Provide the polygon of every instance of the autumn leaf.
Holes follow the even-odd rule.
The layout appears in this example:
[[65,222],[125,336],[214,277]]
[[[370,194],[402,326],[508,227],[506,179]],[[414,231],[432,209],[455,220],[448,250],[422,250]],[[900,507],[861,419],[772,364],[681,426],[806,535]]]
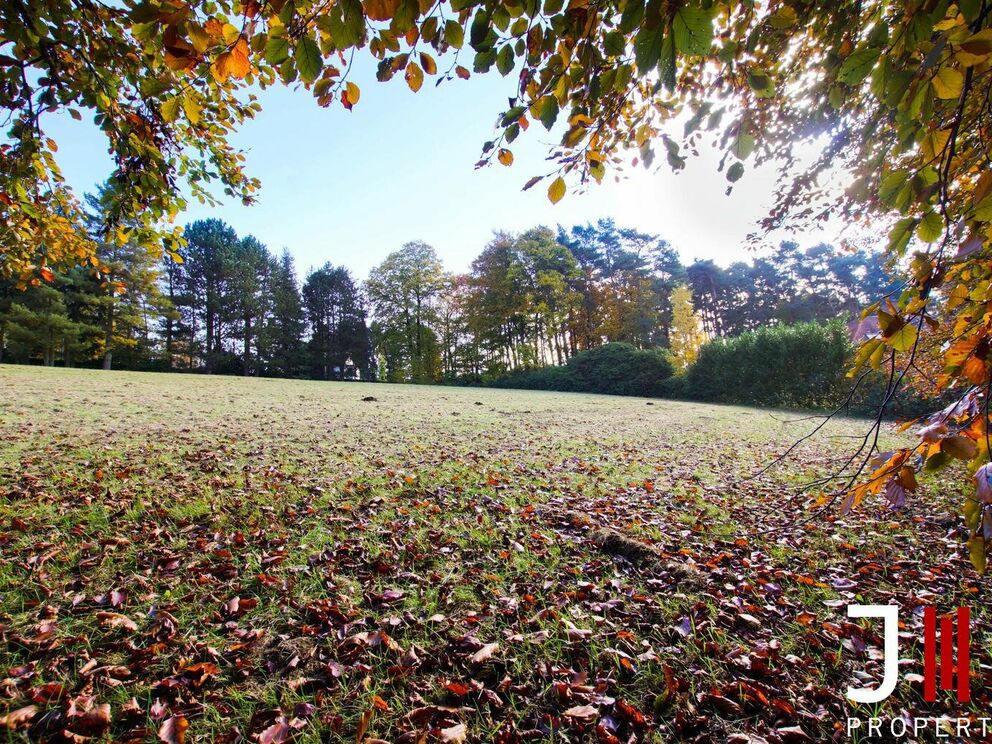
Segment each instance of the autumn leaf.
[[512,165],[514,159],[511,151],[507,149],[501,148],[498,153],[498,159],[501,164],[505,166],[509,166]]
[[451,727],[441,729],[439,733],[441,741],[447,744],[465,744],[468,734],[468,729],[465,723],[460,723]]
[[404,77],[410,89],[414,92],[419,91],[423,84],[424,76],[422,69],[416,63],[411,61],[407,66]]
[[437,72],[437,68],[435,60],[430,55],[425,52],[421,52],[419,56],[420,62],[424,71],[428,75],[435,75]]
[[244,38],[240,38],[231,49],[219,55],[215,61],[215,67],[218,75],[222,80],[231,77],[241,79],[247,76],[251,69],[251,64],[248,56],[249,52],[248,43]]
[[38,707],[34,705],[29,705],[12,711],[0,717],[0,728],[10,731],[18,731],[27,728],[38,712]]
[[102,627],[114,629],[122,629],[128,632],[135,632],[139,629],[134,621],[122,614],[104,611],[97,613],[96,618]]
[[391,20],[394,16],[400,5],[400,0],[364,0],[362,4],[365,11],[365,15],[372,20],[381,21]]
[[183,715],[168,717],[160,726],[157,733],[158,739],[166,744],[184,744],[186,731],[189,725],[188,721]]
[[955,99],[959,97],[963,89],[964,81],[964,76],[959,70],[949,67],[943,66],[937,69],[936,73],[932,79],[931,83],[937,96],[943,99]]
[[499,649],[500,647],[498,643],[490,643],[483,646],[472,655],[471,660],[472,664],[482,664],[489,660]]
[[549,200],[554,204],[558,203],[565,195],[566,187],[564,179],[559,175],[550,185],[547,192]]
[[345,95],[349,104],[353,106],[359,102],[360,98],[360,87],[355,83],[350,81],[346,83]]

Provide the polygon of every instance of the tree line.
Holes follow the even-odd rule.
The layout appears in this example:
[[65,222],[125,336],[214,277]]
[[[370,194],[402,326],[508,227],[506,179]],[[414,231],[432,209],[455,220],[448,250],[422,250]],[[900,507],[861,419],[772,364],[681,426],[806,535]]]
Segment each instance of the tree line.
[[[657,236],[618,226],[611,220],[554,230],[542,226],[517,234],[498,231],[462,275],[446,271],[435,250],[424,242],[412,241],[390,255],[361,283],[345,268],[328,263],[299,279],[290,252],[273,253],[252,235],[239,237],[234,228],[215,218],[193,222],[185,228],[185,247],[160,259],[138,245],[102,242],[97,258],[110,272],[99,276],[84,267],[75,267],[20,289],[8,281],[0,285],[0,361],[326,379],[377,379],[395,382],[481,381],[522,370],[564,365],[580,353],[617,341],[639,349],[669,349],[677,366],[688,367],[705,338],[735,336],[758,327],[844,317],[892,288],[877,256],[865,251],[839,251],[825,244],[805,250],[784,241],[772,255],[722,268],[708,260],[684,265],[671,245]],[[95,223],[108,193],[102,192],[86,199]]]

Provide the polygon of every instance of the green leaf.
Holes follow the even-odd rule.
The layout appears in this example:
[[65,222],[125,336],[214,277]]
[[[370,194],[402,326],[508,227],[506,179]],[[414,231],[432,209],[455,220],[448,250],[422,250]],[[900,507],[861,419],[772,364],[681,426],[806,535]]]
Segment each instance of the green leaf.
[[932,210],[925,214],[917,227],[917,235],[919,239],[925,242],[933,242],[939,239],[944,231],[943,218],[936,212]]
[[904,253],[913,234],[914,229],[916,225],[916,218],[909,217],[899,220],[890,231],[888,238],[890,239],[885,251],[901,255]]
[[265,59],[269,64],[276,65],[280,64],[289,58],[290,50],[289,40],[285,38],[270,38],[265,45],[264,55]]
[[479,9],[474,17],[470,29],[470,46],[477,51],[483,51],[485,41],[489,31],[489,16],[484,9]]
[[645,4],[644,0],[628,0],[623,10],[619,28],[620,32],[626,35],[631,33],[639,27],[645,11]]
[[464,42],[464,31],[461,25],[457,21],[449,20],[445,22],[444,33],[444,38],[446,43],[450,46],[456,49],[461,49]]
[[171,97],[162,103],[160,107],[160,113],[164,121],[169,122],[175,121],[179,114],[181,103],[181,99],[178,97]]
[[677,10],[672,23],[675,47],[681,54],[700,56],[708,54],[712,45],[713,35],[712,17],[705,11],[700,8],[692,7],[682,7]]
[[504,77],[510,73],[514,69],[515,57],[511,44],[504,44],[500,49],[497,55],[496,63],[497,69]]
[[734,162],[728,169],[726,176],[727,180],[733,183],[739,180],[744,175],[744,166],[742,162]]
[[605,53],[609,56],[617,57],[618,56],[623,56],[626,50],[625,37],[620,31],[610,31],[603,36],[603,48]]
[[312,83],[319,75],[323,67],[323,60],[319,48],[314,40],[309,36],[303,36],[297,43],[294,56],[297,69],[302,80],[307,83]]
[[551,95],[547,95],[538,99],[531,107],[531,113],[540,120],[547,130],[551,130],[559,114],[559,105],[557,99]]
[[916,342],[918,334],[917,328],[911,323],[904,322],[902,326],[892,334],[886,338],[887,343],[896,351],[901,352],[906,352],[913,348]]
[[853,86],[862,82],[871,72],[881,53],[881,48],[869,47],[855,51],[844,60],[838,72],[838,81]]
[[661,54],[659,64],[659,75],[662,82],[670,93],[674,90],[676,83],[677,68],[676,59],[676,53],[674,39],[672,34],[666,34],[662,43]]
[[664,28],[660,25],[653,29],[642,27],[635,37],[634,42],[635,60],[640,73],[644,74],[659,64],[664,38]]
[[736,157],[741,160],[745,160],[754,150],[756,143],[755,138],[746,132],[742,127],[739,131],[733,147],[733,152]]
[[992,222],[992,192],[986,196],[976,205],[974,213],[974,219],[984,222]]
[[878,192],[880,201],[887,207],[895,207],[896,198],[900,191],[908,182],[909,172],[902,170],[895,170],[886,174],[881,178]]

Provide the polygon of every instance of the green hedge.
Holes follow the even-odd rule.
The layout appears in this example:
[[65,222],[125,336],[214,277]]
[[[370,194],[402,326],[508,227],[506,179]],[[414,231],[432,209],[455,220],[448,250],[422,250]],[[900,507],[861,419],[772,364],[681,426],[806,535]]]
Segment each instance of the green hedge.
[[[575,355],[563,366],[513,372],[490,380],[457,380],[454,384],[480,384],[493,387],[564,391],[696,400],[709,402],[772,407],[827,410],[838,407],[848,398],[855,381],[846,377],[854,350],[844,321],[763,327],[734,337],[709,341],[701,348],[696,362],[683,374],[677,376],[665,350],[639,350],[627,343],[612,343]],[[846,414],[875,416],[885,393],[885,376],[874,372],[863,382],[845,410]],[[943,407],[947,401],[922,399],[902,390],[887,406],[888,417],[907,418],[923,415]]]
[[667,354],[661,349],[640,350],[627,343],[610,343],[575,355],[563,366],[514,372],[487,383],[493,387],[581,392],[650,397],[664,397],[666,392],[665,382],[673,376],[674,368]]
[[764,327],[735,337],[710,341],[701,348],[696,361],[687,371],[684,392],[687,397],[706,401],[800,408],[822,408],[837,404],[851,384],[845,377],[851,354],[851,346],[846,325],[838,320],[827,324],[805,323],[789,326]]

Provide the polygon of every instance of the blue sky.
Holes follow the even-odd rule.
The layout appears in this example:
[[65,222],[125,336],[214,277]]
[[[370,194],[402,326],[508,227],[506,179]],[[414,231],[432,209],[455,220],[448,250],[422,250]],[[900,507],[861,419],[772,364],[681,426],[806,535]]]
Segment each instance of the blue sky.
[[[430,77],[418,94],[411,93],[400,75],[387,83],[377,83],[368,57],[351,72],[362,91],[361,100],[350,113],[338,104],[322,110],[307,92],[276,86],[259,94],[264,111],[237,134],[233,142],[246,150],[248,170],[263,181],[259,203],[248,209],[233,200],[216,209],[193,204],[182,221],[211,216],[227,220],[241,235],[253,234],[277,253],[285,246],[294,254],[300,274],[327,261],[347,266],[359,277],[407,240],[422,239],[435,247],[449,270],[464,271],[496,229],[521,230],[537,225],[576,224],[612,215],[618,223],[660,235],[676,246],[685,262],[709,257],[724,265],[749,255],[742,242],[769,204],[774,178],[771,169],[748,170],[729,197],[724,195],[726,180],[716,169],[717,155],[704,152],[677,175],[664,166],[653,172],[631,167],[619,184],[610,176],[584,193],[571,192],[557,205],[549,204],[543,183],[524,193],[520,189],[529,177],[551,170],[544,159],[553,138],[538,124],[513,143],[514,165],[473,169],[484,142],[492,136],[494,120],[514,90],[514,75],[503,79],[496,72],[434,86]],[[59,142],[59,160],[71,185],[85,191],[105,179],[111,167],[101,135],[89,124],[64,118],[47,122],[47,129]],[[836,231],[825,230],[797,237],[802,244],[836,240]]]

